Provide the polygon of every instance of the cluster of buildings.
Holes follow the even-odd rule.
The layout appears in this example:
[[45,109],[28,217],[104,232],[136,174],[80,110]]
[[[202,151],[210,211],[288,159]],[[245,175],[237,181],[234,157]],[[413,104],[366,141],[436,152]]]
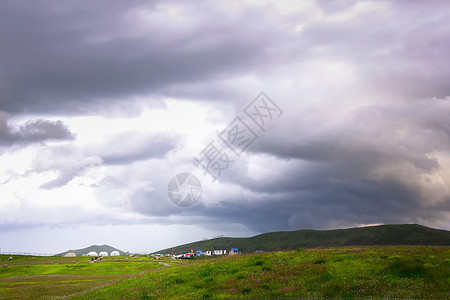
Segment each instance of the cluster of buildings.
[[[227,250],[221,249],[219,250],[205,250],[207,251],[199,250],[195,251],[195,253],[192,249],[191,252],[177,255],[172,254],[170,255],[174,258],[192,258],[200,256],[206,256],[221,255],[225,255],[227,254]],[[228,255],[234,255],[239,253],[239,252],[238,248],[231,248],[231,249],[228,253]]]
[[[158,259],[161,257],[166,256],[170,257],[174,259],[181,259],[198,257],[205,256],[213,256],[230,255],[234,255],[240,253],[238,248],[231,248],[228,252],[224,249],[208,250],[204,251],[202,250],[195,250],[197,251],[192,250],[188,253],[176,255],[173,253],[164,255],[162,254],[152,254],[151,256]],[[86,254],[82,254],[82,256],[94,257],[96,258],[100,257],[115,256],[120,256],[119,251],[112,251],[109,255],[107,251],[102,251],[98,253],[94,251],[90,251],[90,252]],[[62,256],[65,257],[75,257],[77,256],[74,252],[70,252]]]
[[[113,251],[109,254],[105,251],[101,251],[100,253],[94,252],[96,251],[92,251],[90,252],[81,256],[99,257],[115,256],[119,256],[120,255],[119,251]],[[77,255],[75,253],[71,252],[68,253],[62,256],[65,257],[76,257]]]

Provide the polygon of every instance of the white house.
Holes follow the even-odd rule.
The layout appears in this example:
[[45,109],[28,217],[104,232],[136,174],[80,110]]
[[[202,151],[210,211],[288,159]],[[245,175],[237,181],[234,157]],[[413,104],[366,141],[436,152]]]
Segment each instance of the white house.
[[212,251],[208,250],[206,251],[205,252],[204,250],[203,255],[207,256],[211,256],[212,255]]
[[222,255],[226,254],[226,250],[214,250],[213,253],[215,255]]
[[120,255],[119,251],[112,251],[110,254],[110,256],[120,256]]
[[97,252],[93,251],[90,252],[86,255],[89,256],[96,256],[94,257],[99,256]]
[[108,256],[108,253],[105,251],[101,251],[99,254],[99,256],[104,257],[104,256]]

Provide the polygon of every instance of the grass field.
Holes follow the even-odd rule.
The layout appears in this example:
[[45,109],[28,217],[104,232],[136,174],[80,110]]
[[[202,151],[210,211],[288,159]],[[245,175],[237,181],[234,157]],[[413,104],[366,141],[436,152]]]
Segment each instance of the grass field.
[[251,298],[310,297],[354,297],[450,299],[450,247],[440,246],[373,246],[371,247],[352,247],[301,249],[294,251],[239,255],[216,258],[183,261],[183,264],[171,263],[172,267],[162,267],[161,263],[152,258],[140,257],[115,261],[106,259],[100,263],[88,264],[85,258],[24,258],[11,261],[11,265],[3,266],[0,274],[1,298],[52,298],[70,295],[69,299],[131,299],[230,298],[247,297]]
[[131,257],[124,256],[104,258],[102,262],[90,263],[90,258],[86,257],[65,258],[61,257],[47,257],[13,256],[13,260],[7,261],[8,256],[1,255],[0,258],[1,263],[0,276],[0,299],[49,299],[68,296],[85,292],[91,289],[100,287],[105,284],[109,284],[147,272],[153,271],[162,267],[162,262],[172,264],[165,259],[157,260],[145,256]]

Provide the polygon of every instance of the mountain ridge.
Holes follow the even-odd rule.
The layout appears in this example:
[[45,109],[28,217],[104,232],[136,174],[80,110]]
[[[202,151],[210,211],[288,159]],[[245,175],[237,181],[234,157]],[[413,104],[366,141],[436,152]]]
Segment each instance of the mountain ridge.
[[155,253],[184,253],[193,250],[204,250],[237,248],[241,251],[247,253],[259,250],[266,251],[273,251],[294,250],[300,248],[331,247],[338,246],[364,246],[387,245],[431,245],[450,246],[450,231],[432,228],[417,224],[389,224],[387,225],[381,225],[341,229],[323,230],[305,229],[294,231],[282,231],[265,233],[251,237],[243,238],[237,238],[223,237],[207,240],[194,242],[164,249],[154,252]]

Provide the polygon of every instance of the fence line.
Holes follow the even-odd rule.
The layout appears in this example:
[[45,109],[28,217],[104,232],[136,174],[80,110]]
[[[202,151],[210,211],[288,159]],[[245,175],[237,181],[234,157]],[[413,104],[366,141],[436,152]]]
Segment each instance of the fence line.
[[56,254],[40,253],[22,252],[0,252],[0,255],[16,255],[33,256],[53,256]]

